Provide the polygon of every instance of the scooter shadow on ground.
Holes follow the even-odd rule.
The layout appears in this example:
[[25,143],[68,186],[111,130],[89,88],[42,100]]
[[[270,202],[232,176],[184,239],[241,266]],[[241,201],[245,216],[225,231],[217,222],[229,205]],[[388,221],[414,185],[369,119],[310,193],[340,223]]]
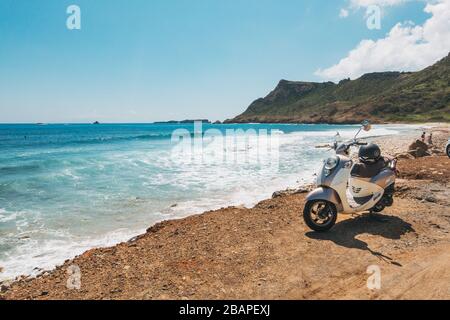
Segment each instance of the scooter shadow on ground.
[[402,235],[415,231],[410,224],[398,217],[385,215],[372,215],[366,214],[355,218],[348,219],[338,223],[328,232],[307,232],[306,236],[312,239],[319,240],[326,240],[331,241],[338,245],[348,248],[368,251],[377,257],[389,263],[399,266],[402,265],[391,258],[379,252],[374,251],[370,249],[367,243],[356,238],[359,234],[368,234],[382,237],[393,240],[397,240],[401,238]]

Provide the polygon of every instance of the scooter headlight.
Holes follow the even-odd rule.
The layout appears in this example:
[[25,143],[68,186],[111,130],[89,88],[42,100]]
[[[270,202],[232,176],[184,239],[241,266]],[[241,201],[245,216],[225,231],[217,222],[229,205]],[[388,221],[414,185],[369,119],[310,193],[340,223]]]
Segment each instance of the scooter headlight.
[[337,166],[339,162],[339,158],[335,157],[330,157],[325,161],[325,165],[324,166],[326,170],[332,171]]
[[339,162],[339,158],[335,157],[332,157],[325,160],[324,169],[324,173],[327,178],[337,166]]

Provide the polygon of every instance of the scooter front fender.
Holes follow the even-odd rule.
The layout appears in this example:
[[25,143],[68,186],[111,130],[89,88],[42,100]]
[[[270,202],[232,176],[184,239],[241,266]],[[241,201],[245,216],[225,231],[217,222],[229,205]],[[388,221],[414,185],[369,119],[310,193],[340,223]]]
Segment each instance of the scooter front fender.
[[306,198],[307,201],[316,200],[324,200],[328,201],[332,203],[336,206],[337,211],[340,212],[344,211],[342,204],[342,202],[337,192],[333,189],[326,187],[319,187],[314,190],[310,192]]

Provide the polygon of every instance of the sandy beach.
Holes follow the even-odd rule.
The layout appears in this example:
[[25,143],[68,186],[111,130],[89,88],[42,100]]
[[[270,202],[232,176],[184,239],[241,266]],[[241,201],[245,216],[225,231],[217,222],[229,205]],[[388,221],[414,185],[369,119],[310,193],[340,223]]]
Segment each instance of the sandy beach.
[[[450,293],[450,187],[450,158],[436,151],[432,156],[416,159],[401,155],[399,162],[400,176],[398,180],[394,206],[384,210],[382,222],[365,215],[353,216],[340,216],[337,225],[329,232],[320,234],[309,231],[301,216],[308,187],[303,186],[295,191],[280,192],[273,198],[262,201],[252,208],[230,207],[191,216],[183,219],[161,222],[149,228],[146,233],[112,247],[93,249],[35,278],[22,277],[1,284],[0,299],[450,299]],[[386,155],[404,154],[412,141],[420,136],[419,132],[409,135],[374,138]],[[450,133],[449,125],[433,125],[435,150],[443,150]],[[381,271],[381,290],[367,290],[367,267],[377,265]],[[69,286],[74,265],[80,272],[80,288]]]

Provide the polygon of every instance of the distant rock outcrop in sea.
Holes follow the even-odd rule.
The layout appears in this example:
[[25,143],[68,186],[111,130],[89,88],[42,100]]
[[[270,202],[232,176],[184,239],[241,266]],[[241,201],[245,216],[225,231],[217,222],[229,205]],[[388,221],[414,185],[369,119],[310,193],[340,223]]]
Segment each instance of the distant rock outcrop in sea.
[[188,120],[183,120],[179,121],[175,120],[165,121],[154,122],[154,124],[188,124],[197,122],[206,123],[212,123],[207,119],[196,119],[190,120],[192,119],[186,119]]

